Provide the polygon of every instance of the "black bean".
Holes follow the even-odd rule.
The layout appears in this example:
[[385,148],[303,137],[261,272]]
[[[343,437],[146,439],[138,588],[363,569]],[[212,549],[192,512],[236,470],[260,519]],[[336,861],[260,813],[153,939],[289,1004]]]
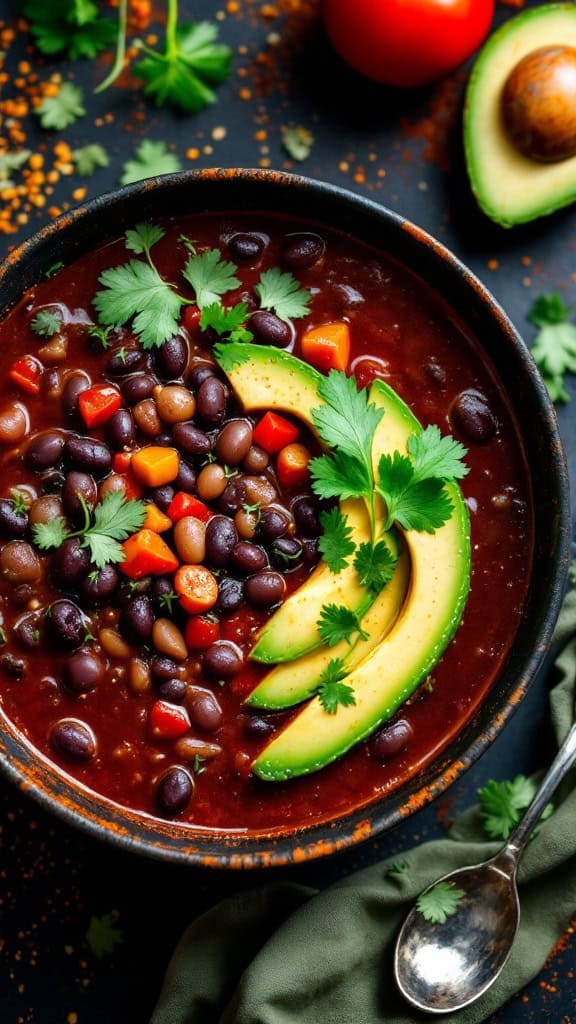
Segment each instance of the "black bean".
[[216,515],[211,518],[206,525],[205,541],[206,553],[206,562],[213,568],[223,568],[229,561],[233,550],[238,540],[237,530],[232,520],[222,515]]
[[217,503],[219,511],[225,515],[233,516],[247,501],[245,485],[243,479],[232,479],[227,485]]
[[165,771],[158,782],[156,797],[160,811],[166,815],[171,816],[181,812],[190,803],[194,790],[194,782],[192,777],[186,769],[176,766],[172,766]]
[[325,249],[325,242],[321,237],[313,233],[299,232],[288,234],[285,239],[281,251],[281,263],[291,271],[300,271],[313,265],[323,256]]
[[396,721],[388,724],[376,734],[371,743],[371,748],[374,756],[381,760],[385,761],[395,756],[405,748],[414,735],[413,727],[409,721],[405,719],[400,719]]
[[95,689],[104,677],[104,666],[101,659],[93,652],[85,649],[76,651],[64,663],[62,672],[65,686],[70,690],[77,694],[87,693]]
[[63,486],[65,477],[63,473],[59,470],[53,468],[39,472],[39,478],[43,493],[48,494],[56,494],[60,492]]
[[11,653],[0,654],[0,671],[12,678],[19,679],[25,675],[27,670],[27,663],[26,659],[17,657]]
[[83,526],[85,519],[84,505],[80,499],[80,495],[89,509],[93,509],[98,501],[98,488],[93,476],[87,473],[76,471],[70,471],[66,475],[62,491],[62,501],[64,510],[67,517],[74,525]]
[[43,614],[38,612],[30,612],[21,616],[14,622],[13,629],[13,634],[19,642],[25,647],[32,650],[37,648],[41,645],[42,641]]
[[175,486],[178,491],[184,491],[193,495],[195,489],[197,473],[190,464],[180,460],[179,467],[179,471],[175,481]]
[[158,684],[157,689],[158,696],[169,703],[178,704],[182,704],[186,696],[187,688],[187,684],[185,680],[180,678],[173,678],[162,681]]
[[427,378],[434,384],[442,388],[445,385],[447,378],[446,370],[433,359],[431,359],[424,367],[424,372]]
[[268,559],[265,551],[259,546],[248,541],[243,540],[238,542],[234,547],[232,554],[232,562],[235,569],[243,575],[248,575],[261,570],[268,565]]
[[134,597],[146,595],[150,592],[152,584],[152,579],[149,575],[138,580],[125,580],[121,582],[115,597],[115,604],[122,608],[127,606]]
[[223,717],[222,709],[215,695],[208,691],[201,693],[195,693],[188,702],[188,708],[191,720],[194,725],[206,732],[214,732],[218,730],[222,723]]
[[28,525],[28,512],[23,510],[17,512],[15,502],[11,499],[0,499],[0,535],[4,537],[13,538],[20,538],[25,535]]
[[305,496],[297,499],[293,504],[292,509],[296,525],[300,533],[306,537],[318,537],[322,532],[322,528],[319,517],[320,515],[320,508],[318,503],[314,498]]
[[203,664],[206,671],[215,678],[223,679],[228,678],[236,674],[242,669],[243,663],[242,651],[232,642],[224,640],[217,640],[204,652]]
[[283,599],[286,587],[285,579],[280,573],[269,570],[264,570],[252,576],[247,580],[246,587],[246,595],[249,601],[254,605],[258,607],[269,607],[279,602]]
[[96,753],[97,747],[95,736],[87,724],[75,719],[61,719],[52,728],[50,734],[50,743],[57,752],[74,761],[83,762],[92,759]]
[[33,470],[38,472],[55,466],[61,458],[64,446],[64,437],[60,434],[53,431],[46,431],[35,436],[29,443],[26,450],[24,458],[27,465]]
[[83,580],[80,588],[80,592],[84,600],[91,606],[96,606],[108,603],[114,594],[118,586],[120,579],[119,571],[111,564],[106,564],[101,570],[97,570],[91,567],[92,571],[87,574]]
[[136,374],[121,383],[121,388],[122,394],[128,405],[133,406],[139,402],[152,396],[154,388],[157,384],[155,378],[148,374]]
[[152,499],[161,511],[166,512],[172,501],[176,492],[174,488],[171,485],[167,484],[155,489],[152,493]]
[[23,608],[28,606],[30,601],[34,596],[34,591],[35,589],[32,584],[24,583],[10,588],[9,594],[7,595],[11,604],[17,608]]
[[219,581],[218,588],[218,597],[216,605],[216,610],[224,614],[229,614],[238,611],[244,602],[244,585],[243,581],[230,577],[225,577]]
[[188,362],[188,347],[184,339],[180,336],[175,336],[162,344],[156,351],[156,365],[158,374],[162,380],[167,381],[182,378]]
[[174,596],[174,587],[173,580],[167,576],[157,576],[153,579],[151,588],[153,600],[157,602],[158,606],[164,610],[170,612],[172,603],[160,600],[170,594]]
[[251,739],[263,739],[269,737],[276,730],[276,723],[271,719],[264,717],[250,714],[248,715],[243,715],[241,719],[242,728],[245,736]]
[[69,599],[60,599],[50,605],[46,619],[47,627],[53,641],[67,649],[74,649],[80,646],[84,641],[87,633],[86,620],[80,608]]
[[78,416],[78,398],[80,394],[88,389],[91,385],[90,379],[86,373],[82,371],[75,371],[67,376],[63,387],[61,399],[63,415],[69,419],[73,419]]
[[139,349],[127,349],[120,347],[109,354],[106,364],[105,372],[107,376],[114,377],[123,377],[145,369],[147,361],[145,353]]
[[173,425],[172,436],[174,443],[182,453],[188,456],[205,456],[210,453],[212,446],[210,438],[192,423],[187,421]]
[[173,447],[173,440],[171,434],[166,431],[162,431],[162,432],[154,437],[154,444],[159,446],[168,447]]
[[70,538],[65,540],[52,556],[51,571],[54,581],[65,589],[75,589],[82,581],[88,572],[90,565],[90,557],[87,549],[83,547],[80,538]]
[[245,233],[238,233],[228,239],[228,248],[233,259],[237,262],[252,262],[258,259],[261,255],[264,248],[264,242],[262,238],[256,235]]
[[141,595],[130,599],[122,610],[119,622],[119,627],[124,637],[130,642],[137,644],[141,644],[147,641],[151,636],[155,618],[150,599],[147,595]]
[[469,389],[462,392],[455,398],[450,410],[450,418],[453,425],[459,433],[463,435],[468,441],[479,444],[485,443],[493,437],[497,428],[497,423],[486,397],[481,391],[474,389]]
[[306,563],[310,564],[314,564],[320,559],[320,554],[318,542],[318,538],[304,538],[302,542],[303,546],[303,558]]
[[281,319],[275,314],[267,310],[256,310],[249,319],[249,326],[254,335],[256,342],[281,348],[285,348],[293,339],[293,331],[289,323]]
[[188,380],[189,385],[195,390],[198,390],[201,384],[209,377],[217,376],[217,367],[213,364],[201,362],[194,365],[189,375]]
[[278,508],[268,506],[262,509],[260,521],[258,527],[259,533],[268,540],[274,540],[284,535],[288,532],[291,521],[288,513]]
[[202,383],[197,393],[197,400],[196,413],[202,422],[209,426],[219,426],[224,419],[226,412],[226,390],[223,383],[217,377],[211,376]]
[[150,667],[152,674],[157,680],[164,681],[180,676],[181,670],[177,662],[166,656],[160,655],[154,655],[151,660]]
[[77,436],[67,439],[64,448],[64,456],[69,465],[76,469],[92,474],[97,478],[103,477],[110,471],[112,463],[112,456],[107,446],[92,437],[84,436]]
[[251,474],[260,474],[266,469],[269,464],[270,458],[269,454],[263,449],[252,444],[243,462],[243,468],[246,473]]
[[303,560],[303,545],[301,541],[294,537],[285,536],[275,540],[271,546],[271,555],[273,564],[279,569],[286,572],[299,566]]
[[218,436],[215,448],[216,454],[221,461],[230,466],[235,466],[244,460],[251,447],[253,431],[252,425],[246,419],[234,419],[225,424]]
[[121,451],[129,448],[134,444],[136,436],[136,429],[134,420],[129,410],[125,409],[119,409],[110,418],[106,425],[106,436],[109,443],[116,451]]

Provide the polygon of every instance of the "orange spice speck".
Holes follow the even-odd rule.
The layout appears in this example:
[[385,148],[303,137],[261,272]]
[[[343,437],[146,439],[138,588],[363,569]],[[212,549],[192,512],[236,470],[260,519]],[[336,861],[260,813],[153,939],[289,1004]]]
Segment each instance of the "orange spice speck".
[[499,260],[494,258],[488,260],[487,266],[490,271],[496,271],[499,267]]
[[244,87],[239,90],[239,98],[244,101],[249,101],[252,97],[252,93],[250,89],[246,87]]

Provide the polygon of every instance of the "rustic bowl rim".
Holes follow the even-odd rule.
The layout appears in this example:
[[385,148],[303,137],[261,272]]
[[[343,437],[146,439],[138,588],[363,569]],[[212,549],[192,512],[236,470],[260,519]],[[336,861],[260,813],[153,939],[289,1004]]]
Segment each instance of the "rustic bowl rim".
[[[368,224],[383,229],[388,244],[380,249],[388,253],[390,239],[416,259],[409,267],[438,291],[437,281],[444,282],[449,292],[467,298],[467,308],[452,307],[467,324],[472,313],[486,320],[504,347],[504,357],[520,375],[520,397],[538,417],[538,429],[552,519],[546,545],[549,567],[541,594],[532,594],[525,617],[530,618],[527,649],[510,658],[500,678],[508,679],[504,693],[496,683],[458,736],[426,766],[420,779],[414,776],[386,797],[354,809],[333,820],[301,828],[255,832],[240,830],[223,833],[169,823],[123,808],[74,780],[36,750],[0,710],[0,769],[48,810],[93,835],[127,849],[168,861],[220,868],[259,868],[304,862],[341,851],[395,826],[442,793],[480,757],[509,720],[537,673],[546,654],[563,595],[570,556],[571,525],[568,474],[554,410],[535,364],[514,326],[486,287],[452,252],[430,234],[379,203],[332,184],[284,172],[245,168],[215,168],[160,176],[125,186],[93,198],[54,220],[16,247],[0,267],[0,310],[7,310],[61,251],[73,260],[92,242],[119,234],[125,225],[149,215],[135,210],[148,200],[159,205],[181,194],[190,200],[194,188],[202,195],[258,196],[258,203],[243,208],[272,212],[282,196],[293,214],[310,209],[304,218],[322,225],[332,211],[339,222],[332,225],[362,240]],[[211,207],[217,212],[236,209],[234,203]],[[508,380],[504,381],[499,377],[516,409]],[[407,804],[401,801],[402,789],[410,790]],[[488,721],[478,729],[484,707]],[[361,229],[356,236],[351,224],[361,223]]]

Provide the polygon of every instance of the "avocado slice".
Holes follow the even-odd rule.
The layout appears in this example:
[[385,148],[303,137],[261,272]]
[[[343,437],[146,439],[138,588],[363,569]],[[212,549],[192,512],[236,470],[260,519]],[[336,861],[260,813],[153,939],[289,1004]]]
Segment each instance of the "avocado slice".
[[[277,348],[246,343],[225,343],[215,346],[215,356],[247,411],[262,408],[287,411],[300,418],[314,431],[311,411],[323,403],[318,390],[324,377],[305,362]],[[323,605],[328,599],[338,604],[345,604],[362,617],[374,601],[374,597],[360,585],[354,567],[350,566],[336,576],[331,573],[325,562],[321,561],[305,583],[284,602],[263,627],[250,654],[251,659],[269,664],[291,661],[320,646],[322,641],[316,625]],[[341,510],[359,543],[370,540],[369,516],[363,500],[349,499],[341,503]]]
[[[356,705],[339,707],[335,715],[328,715],[318,697],[314,697],[299,714],[263,751],[252,765],[253,772],[265,781],[282,781],[321,769],[367,737],[389,718],[426,678],[440,658],[460,622],[469,588],[470,570],[470,532],[468,512],[459,487],[452,482],[446,486],[454,507],[450,519],[433,534],[406,531],[404,535],[411,561],[411,576],[409,593],[395,625],[366,658],[349,673],[345,682],[353,687]],[[383,450],[406,450],[406,437],[423,429],[404,402],[383,381],[376,381],[372,389],[380,392],[387,411],[383,421],[389,423],[392,438],[404,430],[404,444],[388,443]]]
[[464,113],[464,142],[468,172],[472,189],[480,206],[489,217],[506,228],[548,214],[576,200],[576,156],[554,163],[541,163],[524,156],[508,137],[504,127],[501,111],[501,98],[505,82],[514,67],[528,54],[542,47],[560,45],[576,47],[576,3],[557,3],[531,9],[506,22],[485,44],[472,70],[467,89]]

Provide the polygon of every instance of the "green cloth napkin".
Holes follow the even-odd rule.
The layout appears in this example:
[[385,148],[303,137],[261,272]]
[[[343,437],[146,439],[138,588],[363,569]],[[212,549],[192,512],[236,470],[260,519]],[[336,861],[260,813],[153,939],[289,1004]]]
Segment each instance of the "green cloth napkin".
[[[431,1019],[409,1008],[396,991],[392,969],[393,945],[402,921],[421,890],[449,871],[479,861],[494,853],[502,844],[487,840],[477,806],[458,817],[447,838],[432,841],[355,874],[320,892],[294,883],[271,883],[226,899],[196,920],[186,931],[171,960],[151,1024],[407,1024]],[[556,809],[526,851],[520,867],[521,924],[510,961],[495,985],[471,1007],[442,1019],[467,1024],[483,1021],[539,972],[554,945],[576,913],[576,791],[573,771],[555,798]],[[555,635],[555,644],[562,648],[554,667],[559,679],[550,694],[551,718],[559,745],[564,739],[573,720],[576,672],[576,590],[566,597]],[[401,874],[388,877],[388,867],[402,858],[410,867]]]

